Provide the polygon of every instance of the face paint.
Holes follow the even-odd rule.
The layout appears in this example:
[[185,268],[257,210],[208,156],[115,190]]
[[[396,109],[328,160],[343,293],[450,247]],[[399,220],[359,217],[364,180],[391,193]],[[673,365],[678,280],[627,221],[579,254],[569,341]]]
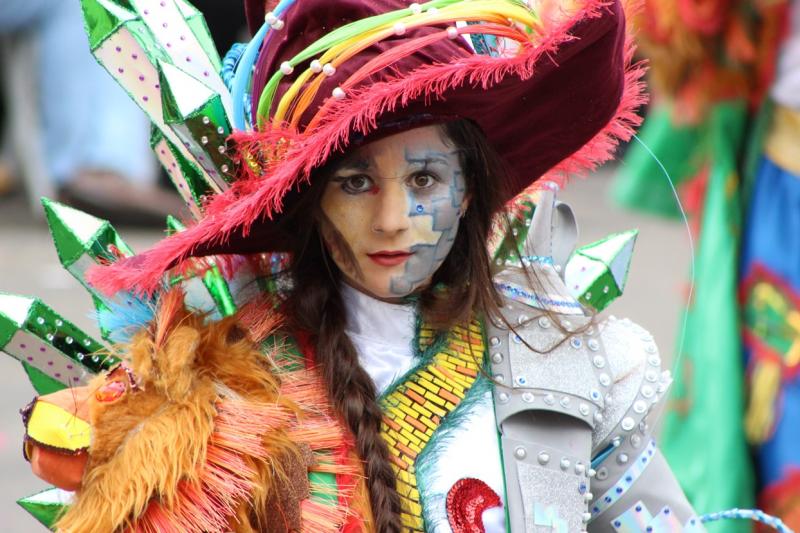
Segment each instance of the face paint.
[[327,221],[321,228],[329,252],[348,283],[376,297],[387,299],[402,297],[426,286],[451,249],[457,233],[460,217],[467,204],[465,181],[457,150],[445,139],[440,126],[426,126],[391,136],[360,147],[334,169],[323,193],[321,207]]

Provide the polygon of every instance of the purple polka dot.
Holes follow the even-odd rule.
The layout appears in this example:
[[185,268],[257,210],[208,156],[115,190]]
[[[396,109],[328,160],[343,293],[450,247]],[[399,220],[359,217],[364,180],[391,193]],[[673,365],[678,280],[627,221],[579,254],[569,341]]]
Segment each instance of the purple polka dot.
[[180,35],[180,37],[179,37],[181,41],[185,41],[186,39],[185,35]]
[[184,187],[184,186],[181,182],[179,185],[180,190],[181,189],[185,188]]
[[24,343],[23,343],[18,346],[22,349],[25,349],[26,348],[26,344]]
[[160,88],[160,84],[155,84],[154,88],[157,90],[161,89]]
[[118,52],[121,52],[122,50],[122,48],[118,46],[116,48],[115,46],[115,50]]
[[68,370],[72,370],[74,368],[72,364],[68,364],[67,367]]
[[44,347],[40,347],[39,350],[40,352],[44,352],[46,351]]
[[205,77],[209,77],[209,75],[210,75],[208,71],[204,71],[203,74]]
[[125,72],[124,71],[124,70],[121,66],[119,69],[118,67],[118,72],[121,73]]
[[80,381],[79,380],[79,378],[77,377],[73,377],[73,381],[76,382]]
[[55,373],[55,378],[60,378],[61,376],[61,374],[59,373]]
[[52,361],[48,361],[48,366],[53,366],[54,364],[54,362]]
[[173,168],[176,168],[176,163],[174,162],[172,162],[170,166]]
[[143,99],[143,101],[147,102],[148,100],[149,102],[149,98],[148,96],[144,96]]
[[165,155],[165,153],[166,153],[164,149],[163,149],[159,152],[163,155]]
[[146,78],[142,75],[139,75],[138,79],[141,81],[144,81],[145,79]]
[[171,43],[169,42],[167,42],[166,45],[168,48],[171,48]]
[[134,53],[131,55],[132,59],[137,60],[138,58],[138,54]]
[[143,12],[144,15],[149,15],[149,10],[145,9]]
[[191,57],[188,56],[185,58],[186,62],[191,62]]
[[28,362],[32,362],[33,361],[33,357],[28,356],[27,359]]
[[161,7],[165,7],[165,5],[166,5],[164,1],[161,1],[160,4]]
[[165,28],[169,27],[168,26],[168,24],[169,23],[166,22],[162,23],[162,27]]

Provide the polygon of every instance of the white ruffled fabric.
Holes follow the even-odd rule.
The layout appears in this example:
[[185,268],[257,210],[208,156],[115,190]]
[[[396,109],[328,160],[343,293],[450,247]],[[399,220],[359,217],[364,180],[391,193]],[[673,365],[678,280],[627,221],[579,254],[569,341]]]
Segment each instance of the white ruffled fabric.
[[[427,489],[432,499],[423,502],[427,518],[434,523],[425,524],[431,533],[451,533],[445,506],[447,493],[458,480],[465,478],[475,478],[483,481],[502,498],[504,486],[491,394],[487,392],[477,403],[462,425],[455,427],[447,427],[441,441],[443,447],[436,457],[438,461],[432,470]],[[379,395],[418,363],[413,347],[416,315],[414,304],[392,304],[375,299],[345,284],[343,294],[348,314],[347,334],[354,344],[361,364],[372,378]],[[503,508],[498,507],[486,510],[482,516],[486,533],[505,533],[505,517]],[[484,459],[488,457],[497,457],[494,461]]]

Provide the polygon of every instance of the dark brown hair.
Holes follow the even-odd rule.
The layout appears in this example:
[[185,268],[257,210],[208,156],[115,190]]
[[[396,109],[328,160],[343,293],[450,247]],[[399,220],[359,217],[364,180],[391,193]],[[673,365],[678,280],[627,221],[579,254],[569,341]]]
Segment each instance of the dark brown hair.
[[[376,400],[376,390],[370,377],[359,363],[355,347],[345,333],[347,315],[340,291],[341,276],[320,239],[319,228],[322,217],[319,205],[334,160],[314,174],[309,187],[291,206],[281,224],[294,233],[291,265],[288,272],[292,287],[284,309],[291,328],[310,333],[316,348],[316,362],[321,368],[331,400],[354,436],[357,452],[364,462],[366,479],[374,521],[374,529],[382,533],[399,532],[401,506],[387,447],[380,434],[383,413]],[[420,311],[425,322],[443,332],[456,324],[466,322],[476,310],[491,315],[497,314],[499,300],[492,283],[490,260],[486,244],[492,229],[493,216],[501,211],[506,198],[503,175],[505,171],[499,157],[489,145],[479,127],[468,121],[459,120],[441,125],[445,141],[458,149],[470,200],[450,253],[434,275],[432,283],[419,294]]]

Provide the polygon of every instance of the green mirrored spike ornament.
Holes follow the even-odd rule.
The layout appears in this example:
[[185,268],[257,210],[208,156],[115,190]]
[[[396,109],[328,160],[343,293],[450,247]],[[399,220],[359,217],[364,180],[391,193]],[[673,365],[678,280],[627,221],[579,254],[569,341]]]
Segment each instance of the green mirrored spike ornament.
[[38,521],[50,530],[55,531],[55,526],[58,519],[67,509],[72,502],[73,498],[73,493],[59,489],[54,487],[21,499],[16,502]]
[[184,157],[181,151],[158,130],[154,128],[151,135],[151,148],[177,190],[194,217],[198,219],[202,217],[202,206],[206,195],[212,194],[212,190],[204,179],[203,171],[191,161]]
[[174,0],[180,10],[182,15],[198,42],[205,52],[212,64],[215,72],[221,71],[221,60],[218,52],[205,19],[200,11],[189,3],[183,0]]
[[227,154],[226,138],[231,132],[231,127],[226,115],[220,95],[202,82],[176,66],[166,63],[159,63],[159,77],[162,90],[162,105],[164,121],[183,143],[203,170],[222,187],[226,186],[232,164]]
[[218,54],[212,44],[210,54],[206,47],[210,44],[207,38],[205,47],[187,18],[191,18],[196,29],[200,31],[201,37],[208,35],[207,28],[204,36],[202,29],[205,25],[202,15],[198,10],[183,2],[179,4],[174,0],[163,0],[156,2],[149,0],[130,0],[138,17],[147,27],[152,37],[152,42],[160,47],[162,53],[169,58],[169,63],[179,66],[190,75],[196,78],[216,92],[220,94],[226,114],[231,114],[230,95],[219,73],[221,65]]
[[[202,271],[200,278],[203,285],[214,303],[217,312],[223,317],[231,316],[236,312],[237,308],[229,286],[219,268],[214,262],[212,258],[203,258]],[[177,218],[170,216],[167,219],[168,233],[174,233],[182,231],[186,228]],[[187,297],[191,296],[190,287],[186,286],[187,282],[192,280],[193,275],[176,278],[175,283],[184,283]]]
[[[90,36],[91,51],[98,61],[125,90],[139,107],[143,109],[152,122],[186,159],[198,165],[204,181],[216,194],[227,188],[225,180],[220,178],[218,170],[216,179],[212,179],[189,151],[185,144],[170,127],[165,124],[162,109],[162,90],[157,65],[161,63],[170,64],[173,60],[174,49],[179,48],[178,44],[186,45],[190,41],[197,43],[188,27],[184,31],[185,41],[163,42],[167,35],[155,36],[151,30],[153,19],[143,20],[141,15],[145,10],[136,2],[131,1],[132,9],[126,9],[111,0],[82,0],[87,32]],[[193,54],[180,56],[185,64],[186,57],[194,57],[196,65],[188,65],[192,69],[200,68],[201,76],[207,72],[209,81],[218,85],[219,104],[225,113],[225,98],[229,98],[227,90],[200,46],[196,44]],[[200,62],[201,57],[207,58]]]
[[522,265],[520,259],[523,253],[524,244],[526,240],[530,227],[535,207],[534,203],[530,200],[519,201],[515,207],[514,212],[514,216],[509,219],[510,224],[507,230],[496,247],[493,258],[494,264],[500,268],[508,266],[521,267]]
[[0,351],[4,352],[66,386],[84,385],[98,372],[108,369],[119,361],[116,357],[109,355],[105,347],[38,299],[0,293]]
[[634,229],[612,235],[578,249],[567,264],[565,272],[565,281],[572,294],[582,303],[598,311],[605,309],[611,302],[622,294],[625,286],[638,230]]

